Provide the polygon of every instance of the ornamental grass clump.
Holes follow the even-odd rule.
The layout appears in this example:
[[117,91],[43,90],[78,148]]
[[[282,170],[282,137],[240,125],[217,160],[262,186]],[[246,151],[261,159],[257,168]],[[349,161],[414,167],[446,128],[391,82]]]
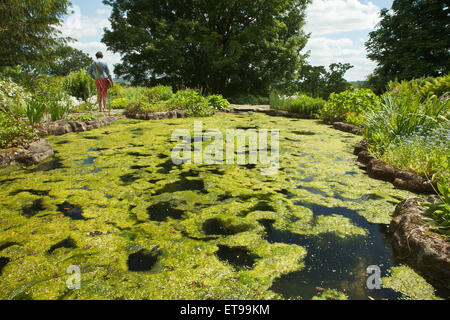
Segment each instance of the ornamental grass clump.
[[439,96],[434,94],[424,95],[422,89],[428,82],[420,79],[411,81],[391,82],[388,86],[389,91],[383,95],[378,108],[373,110],[368,110],[363,113],[361,125],[365,130],[365,135],[369,142],[369,148],[372,154],[381,159],[402,169],[411,170],[434,181],[446,180],[450,175],[449,170],[450,148],[449,144],[450,138],[450,98],[446,95]]
[[282,110],[307,116],[313,117],[317,116],[324,107],[327,101],[319,98],[313,98],[303,94],[296,95],[287,97],[285,96],[281,96],[273,92],[270,96],[270,105],[272,109]]

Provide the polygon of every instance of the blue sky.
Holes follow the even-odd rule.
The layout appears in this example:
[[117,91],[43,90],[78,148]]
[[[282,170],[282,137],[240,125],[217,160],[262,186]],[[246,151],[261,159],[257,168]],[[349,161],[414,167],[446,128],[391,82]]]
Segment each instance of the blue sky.
[[[364,44],[368,38],[368,33],[374,29],[379,20],[379,11],[383,8],[390,8],[393,0],[314,0],[307,10],[307,23],[305,31],[312,33],[304,52],[310,51],[309,63],[313,65],[328,65],[334,62],[350,63],[355,66],[346,75],[346,79],[351,81],[364,80],[366,76],[372,72],[376,64],[367,59]],[[73,46],[84,51],[92,56],[101,49],[106,55],[105,59],[111,66],[121,61],[121,56],[108,51],[105,45],[101,43],[104,28],[110,25],[108,19],[111,11],[110,7],[103,4],[101,0],[72,0],[74,13],[66,17],[62,30],[65,35],[70,36],[78,40]]]

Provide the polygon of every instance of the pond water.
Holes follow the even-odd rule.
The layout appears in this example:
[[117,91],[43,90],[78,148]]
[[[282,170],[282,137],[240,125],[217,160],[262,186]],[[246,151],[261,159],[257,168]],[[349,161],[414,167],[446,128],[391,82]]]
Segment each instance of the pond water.
[[[214,129],[240,128],[280,129],[280,169],[277,175],[263,175],[259,165],[175,165],[171,160],[171,150],[178,144],[170,141],[174,129],[194,129],[194,119],[174,119],[158,122],[122,120],[105,129],[48,138],[56,152],[54,159],[28,169],[9,168],[0,171],[0,299],[315,299],[319,298],[350,299],[435,299],[440,292],[412,269],[397,264],[384,232],[396,204],[412,193],[394,189],[391,184],[371,179],[354,165],[353,147],[361,138],[337,131],[314,120],[296,120],[270,117],[260,114],[244,115],[222,114],[210,118],[201,119],[205,133]],[[374,265],[380,267],[383,286],[380,290],[368,290],[366,268]],[[66,287],[69,266],[79,266],[81,271],[81,290],[71,290]]]

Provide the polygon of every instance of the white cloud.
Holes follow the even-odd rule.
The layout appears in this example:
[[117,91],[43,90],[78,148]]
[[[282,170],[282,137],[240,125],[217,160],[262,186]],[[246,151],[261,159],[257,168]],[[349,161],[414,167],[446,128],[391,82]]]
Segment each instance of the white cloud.
[[[362,80],[373,71],[377,65],[366,57],[367,53],[364,45],[365,39],[361,37],[361,32],[373,30],[380,20],[379,12],[380,8],[371,2],[365,3],[359,0],[314,0],[307,10],[307,23],[305,27],[306,32],[311,32],[311,36],[305,49],[310,51],[311,56],[309,60],[312,65],[322,65],[328,67],[331,63],[335,63],[339,62],[352,64],[354,67],[346,73],[345,78],[351,81]],[[352,33],[347,33],[344,37],[336,39],[340,33],[358,31],[352,39]],[[332,40],[327,35],[334,35]]]
[[[347,72],[346,76],[347,80],[362,80],[374,70],[375,64],[366,58],[366,54],[362,38],[351,39],[347,37],[339,39],[330,39],[325,36],[327,35],[351,31],[372,30],[379,21],[379,8],[371,2],[365,4],[357,0],[313,0],[307,11],[307,23],[305,30],[313,34],[305,49],[311,51],[310,64],[327,66],[336,62],[350,63],[356,67]],[[64,36],[69,36],[78,40],[73,46],[87,53],[93,57],[98,50],[105,53],[105,60],[112,68],[114,64],[122,62],[120,55],[109,52],[104,44],[100,42],[104,32],[104,28],[110,28],[108,17],[111,11],[105,8],[96,9],[96,16],[88,16],[83,14],[78,6],[73,6],[74,13],[66,19],[61,29]]]
[[379,14],[380,8],[375,5],[371,2],[365,4],[357,0],[313,0],[313,3],[307,8],[307,23],[304,29],[308,32],[311,32],[313,36],[338,33],[350,31],[364,30],[373,29],[380,19]]
[[93,16],[87,16],[82,14],[80,9],[78,6],[74,6],[74,14],[70,15],[64,22],[61,29],[63,36],[70,37],[74,38],[79,40],[83,38],[91,38],[100,39],[103,35],[105,27],[110,28],[110,23],[107,17],[103,15]]
[[335,63],[339,62],[344,63],[349,63],[355,67],[351,69],[346,73],[345,78],[350,81],[363,80],[365,79],[367,75],[371,73],[375,67],[375,63],[366,58],[366,51],[364,46],[357,46],[350,38],[335,39],[331,39],[324,37],[319,37],[315,38],[311,38],[308,43],[305,49],[311,51],[311,56],[308,62],[313,65],[320,65],[328,67],[331,63]]
[[104,60],[109,66],[112,73],[114,69],[113,65],[121,62],[121,58],[119,54],[115,54],[107,50],[107,46],[99,41],[102,37],[104,32],[104,28],[110,28],[110,24],[108,17],[110,10],[104,9],[98,9],[96,12],[97,16],[89,16],[83,15],[79,7],[75,5],[73,8],[74,13],[69,16],[64,22],[61,28],[63,35],[78,40],[70,45],[88,54],[94,59],[96,52],[101,51],[104,53]]

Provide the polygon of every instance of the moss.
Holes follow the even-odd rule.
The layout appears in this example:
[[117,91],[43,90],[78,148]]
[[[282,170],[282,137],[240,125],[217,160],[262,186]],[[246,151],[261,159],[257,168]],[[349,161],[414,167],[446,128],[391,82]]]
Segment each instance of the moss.
[[[395,206],[386,201],[408,197],[408,192],[393,189],[390,184],[370,179],[355,168],[352,147],[359,140],[311,120],[295,120],[268,117],[262,114],[244,115],[221,114],[211,118],[203,118],[204,129],[250,127],[280,129],[280,170],[276,176],[262,176],[259,163],[256,167],[233,165],[174,165],[168,161],[175,143],[170,142],[172,130],[179,128],[193,129],[193,119],[173,119],[169,121],[143,121],[123,120],[110,125],[107,135],[100,129],[84,133],[73,133],[48,138],[57,153],[58,165],[0,170],[0,236],[0,243],[14,242],[18,244],[1,249],[1,256],[11,260],[1,269],[0,298],[33,299],[276,299],[283,298],[270,289],[274,281],[284,275],[304,270],[308,249],[300,245],[266,241],[266,229],[259,221],[266,219],[274,220],[273,228],[311,239],[328,232],[351,242],[354,236],[368,237],[367,225],[356,223],[361,219],[376,223],[388,223]],[[250,268],[237,268],[217,256],[220,246],[245,248],[256,259]],[[150,271],[131,271],[128,263],[130,254],[158,252],[158,259]],[[67,267],[78,264],[81,268],[82,290],[68,290],[65,285],[68,278]],[[318,213],[298,201],[328,208],[347,208],[348,216],[338,210],[329,214]],[[57,248],[50,255],[49,248],[70,238],[75,245]],[[79,207],[84,219],[74,220],[66,212]],[[323,298],[340,298],[344,296],[329,292],[319,296]],[[355,201],[374,192],[383,198],[368,197],[367,201]],[[155,210],[171,209],[173,215],[155,214]],[[33,206],[38,209],[27,215],[21,214]],[[298,135],[298,132],[315,132],[311,134]],[[345,175],[350,171],[359,171],[353,175]],[[212,229],[204,228],[209,222]]]
[[391,273],[389,277],[382,278],[382,283],[384,287],[390,288],[402,293],[407,296],[407,299],[420,300],[433,300],[440,299],[435,295],[435,291],[432,285],[431,285],[423,278],[413,270],[409,267],[405,266],[399,266],[391,268]]
[[311,299],[314,300],[348,300],[348,296],[341,292],[334,290],[327,290],[318,295],[315,296]]

